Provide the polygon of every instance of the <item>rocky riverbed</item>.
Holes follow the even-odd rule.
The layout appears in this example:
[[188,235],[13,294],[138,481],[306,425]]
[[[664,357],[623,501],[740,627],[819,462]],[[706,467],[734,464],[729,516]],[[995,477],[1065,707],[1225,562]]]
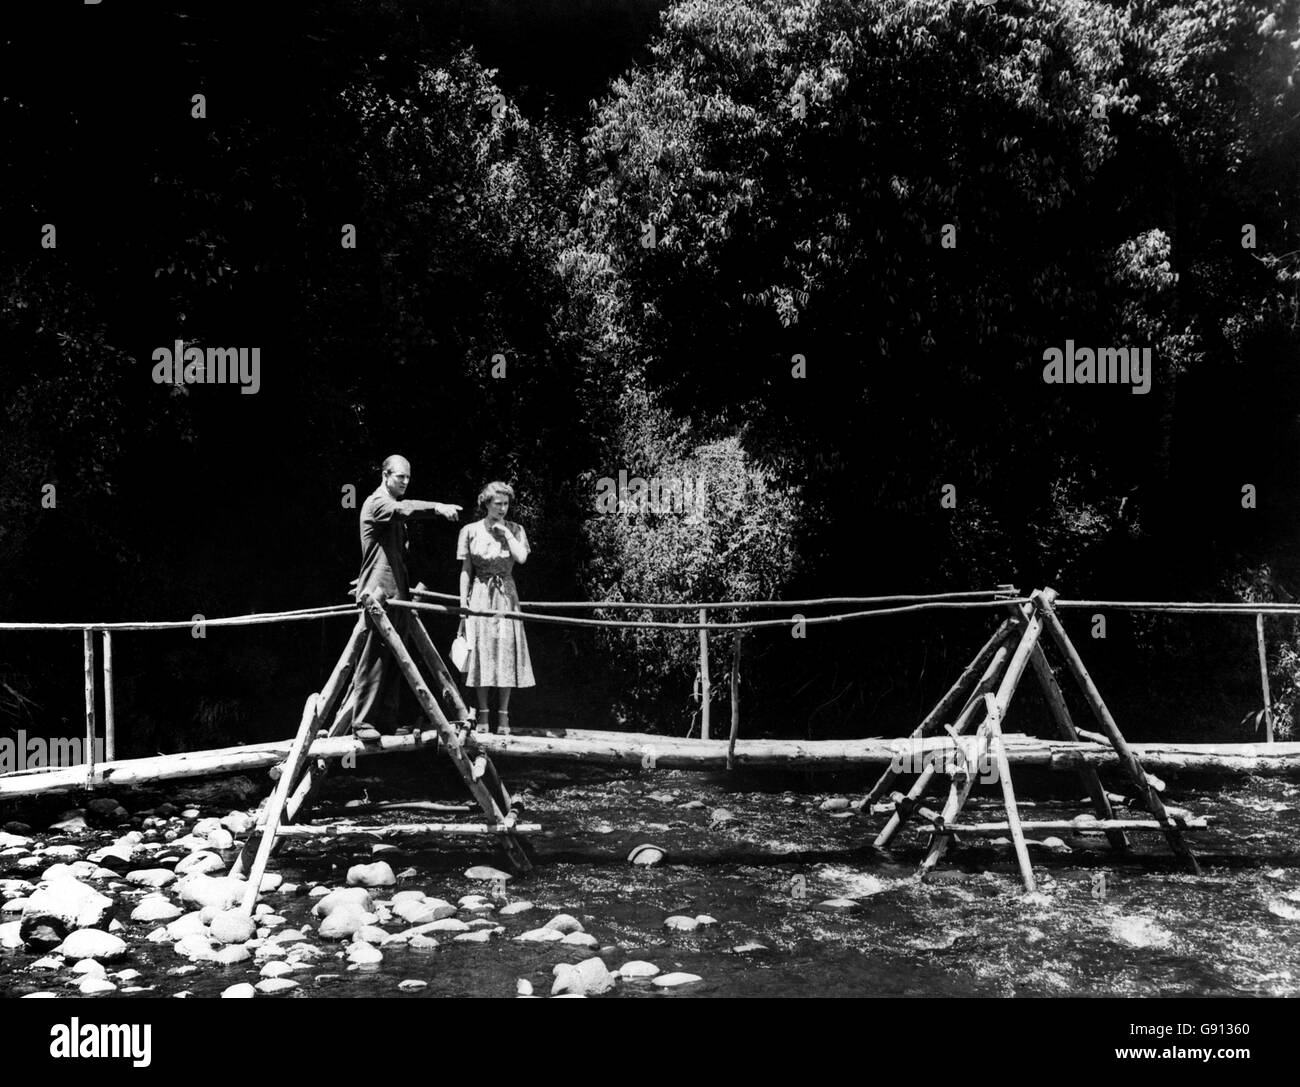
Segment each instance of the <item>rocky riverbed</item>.
[[[505,765],[504,776],[522,795],[522,817],[545,828],[531,839],[538,869],[526,878],[511,878],[490,842],[425,838],[391,843],[356,837],[295,840],[273,861],[250,919],[237,909],[248,885],[225,875],[255,817],[262,787],[241,778],[155,793],[84,797],[77,808],[6,811],[0,838],[0,992],[8,996],[199,997],[466,996],[679,998],[690,995],[839,995],[1300,994],[1300,858],[1296,784],[1270,779],[1186,783],[1171,791],[1174,801],[1212,818],[1192,839],[1205,869],[1199,878],[1179,871],[1157,833],[1136,834],[1131,854],[1114,855],[1102,835],[1083,829],[1031,845],[1040,892],[1024,895],[1008,844],[959,845],[925,886],[913,878],[926,839],[909,831],[888,855],[868,848],[883,819],[854,803],[869,782],[794,776],[781,780],[671,772],[611,773]],[[375,777],[341,774],[329,781],[324,801],[338,808],[403,798],[462,800],[456,781],[407,768]],[[1072,817],[1084,809],[1074,799],[1034,791],[1030,784],[1025,815]],[[352,816],[365,825],[426,819],[406,810]]]

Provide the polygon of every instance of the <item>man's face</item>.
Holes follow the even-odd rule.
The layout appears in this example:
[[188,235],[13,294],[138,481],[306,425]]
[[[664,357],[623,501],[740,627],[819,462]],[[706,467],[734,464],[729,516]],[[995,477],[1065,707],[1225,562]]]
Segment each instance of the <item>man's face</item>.
[[410,482],[410,467],[408,463],[400,462],[392,468],[386,471],[384,475],[384,481],[389,494],[396,499],[402,498]]

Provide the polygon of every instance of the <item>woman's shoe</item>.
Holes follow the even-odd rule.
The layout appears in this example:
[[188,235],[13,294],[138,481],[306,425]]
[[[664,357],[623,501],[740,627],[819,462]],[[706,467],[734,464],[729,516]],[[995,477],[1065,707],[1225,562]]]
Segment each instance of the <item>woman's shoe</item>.
[[476,716],[474,726],[475,733],[486,734],[490,732],[489,717],[489,711],[481,710],[475,710]]
[[511,730],[509,720],[509,711],[498,710],[498,724],[497,735],[511,735]]

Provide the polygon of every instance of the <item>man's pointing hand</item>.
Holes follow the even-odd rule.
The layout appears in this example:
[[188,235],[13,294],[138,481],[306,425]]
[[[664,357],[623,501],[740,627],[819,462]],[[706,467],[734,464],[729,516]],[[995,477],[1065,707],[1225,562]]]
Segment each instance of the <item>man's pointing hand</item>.
[[434,503],[435,511],[439,516],[452,521],[457,521],[462,508],[461,505]]

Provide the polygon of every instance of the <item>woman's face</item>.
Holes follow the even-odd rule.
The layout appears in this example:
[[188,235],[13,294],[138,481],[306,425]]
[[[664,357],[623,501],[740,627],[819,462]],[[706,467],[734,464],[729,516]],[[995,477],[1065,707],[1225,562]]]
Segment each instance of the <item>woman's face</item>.
[[503,495],[496,495],[489,499],[486,507],[489,520],[496,521],[503,520],[508,512],[510,503],[508,498]]

